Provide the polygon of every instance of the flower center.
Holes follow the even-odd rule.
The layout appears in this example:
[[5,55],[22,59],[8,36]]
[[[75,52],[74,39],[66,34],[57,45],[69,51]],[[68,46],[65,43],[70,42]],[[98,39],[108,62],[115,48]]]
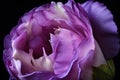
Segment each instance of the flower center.
[[[29,36],[24,38],[27,40],[23,41],[24,42],[22,43],[27,45],[23,45],[19,43],[17,42],[20,42],[22,40],[24,39],[19,39],[21,40],[17,39],[12,41],[13,52],[13,56],[16,69],[19,69],[17,70],[21,73],[18,74],[25,74],[30,73],[36,71],[52,71],[53,73],[53,62],[49,56],[52,52],[52,48],[50,42],[50,34],[54,34],[56,35],[60,33],[60,28],[54,28],[50,30],[44,29],[44,28],[40,31],[42,31],[41,33],[36,35],[33,33],[34,34],[30,33],[33,31],[31,29],[31,32],[29,28],[28,30],[30,31],[28,35],[28,32],[27,35]],[[26,49],[25,46],[29,47],[27,49],[29,50],[24,50]],[[22,47],[23,48],[17,47],[21,45]],[[23,38],[23,36],[20,37]],[[18,66],[19,63],[19,68]]]

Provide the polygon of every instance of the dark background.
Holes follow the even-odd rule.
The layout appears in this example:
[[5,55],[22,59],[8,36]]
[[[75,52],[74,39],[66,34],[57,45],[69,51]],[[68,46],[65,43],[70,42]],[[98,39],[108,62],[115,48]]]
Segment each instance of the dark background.
[[[20,17],[24,15],[23,14],[29,11],[35,7],[37,7],[41,5],[46,3],[50,3],[52,1],[50,0],[45,0],[47,1],[43,0],[6,0],[2,1],[2,0],[0,2],[0,80],[9,80],[9,75],[5,68],[2,58],[3,52],[3,42],[5,35],[9,34],[9,33],[14,26],[18,24],[19,23],[17,23]],[[118,31],[120,32],[120,7],[117,7],[120,5],[118,1],[119,0],[95,0],[103,3],[107,6],[107,7],[112,13],[114,16],[114,20],[116,23],[119,29]],[[119,55],[114,58],[114,59],[116,70],[115,76],[114,80],[120,80],[120,54],[117,54]],[[66,1],[68,0],[54,0],[55,2],[60,1],[64,3],[68,2]],[[79,2],[81,3],[87,1],[85,0],[76,0],[74,1]]]

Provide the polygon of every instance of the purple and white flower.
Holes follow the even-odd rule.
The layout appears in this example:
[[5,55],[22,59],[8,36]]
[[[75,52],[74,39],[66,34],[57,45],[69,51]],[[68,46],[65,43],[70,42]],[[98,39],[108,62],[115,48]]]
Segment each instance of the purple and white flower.
[[10,75],[10,80],[80,80],[92,80],[92,66],[97,67],[101,65],[102,64],[106,64],[106,60],[111,58],[117,55],[119,47],[119,40],[117,32],[117,27],[113,20],[113,17],[110,11],[102,4],[98,2],[88,1],[82,4],[78,3],[77,3],[73,0],[68,0],[67,4],[63,4],[60,2],[54,3],[56,2],[51,2],[51,4],[46,4],[34,9],[24,15],[21,19],[18,25],[12,29],[12,31],[5,37],[4,44],[4,52],[3,56],[4,62],[8,71]]

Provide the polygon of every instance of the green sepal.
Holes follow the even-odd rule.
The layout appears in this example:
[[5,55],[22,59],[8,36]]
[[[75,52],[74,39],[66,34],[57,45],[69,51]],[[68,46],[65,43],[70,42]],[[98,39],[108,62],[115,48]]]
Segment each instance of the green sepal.
[[103,64],[98,67],[93,67],[92,69],[93,73],[92,78],[93,76],[93,80],[113,80],[114,75],[115,71],[115,69],[114,64],[112,60],[108,60],[106,64]]

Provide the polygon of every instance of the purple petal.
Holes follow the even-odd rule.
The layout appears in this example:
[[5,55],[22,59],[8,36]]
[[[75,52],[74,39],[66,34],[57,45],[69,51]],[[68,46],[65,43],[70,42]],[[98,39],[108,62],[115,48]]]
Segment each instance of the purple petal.
[[88,54],[89,52],[90,51],[95,49],[94,39],[91,35],[91,37],[83,40],[79,45],[78,49],[77,50],[79,54],[79,61],[83,60]]
[[71,1],[67,1],[69,2],[65,4],[65,8],[67,13],[68,16],[69,14],[70,23],[68,24],[72,25],[74,31],[75,29],[77,33],[81,33],[83,37],[84,35],[86,37],[87,35],[88,37],[91,32],[92,32],[90,22],[88,17],[86,13],[80,4],[76,4],[73,0],[69,0]]
[[[79,77],[81,69],[80,70],[78,60],[73,63],[75,64],[73,64],[71,69],[68,75],[64,78],[61,80],[71,80],[69,79],[74,80],[79,80],[80,76]],[[74,73],[73,74],[73,72],[74,72]]]
[[81,71],[81,75],[80,79],[83,80],[91,80],[92,72],[92,64],[93,60],[94,52],[95,47],[94,40],[93,36],[91,35],[89,38],[85,39],[80,43],[77,51],[79,54],[79,59]]
[[22,33],[22,34],[12,41],[12,47],[16,47],[14,48],[19,49],[24,50],[26,46],[28,38],[28,35],[26,31]]
[[102,4],[98,2],[88,1],[83,4],[82,5],[84,9],[85,9],[88,14],[92,24],[93,32],[95,38],[99,44],[104,54],[105,58],[110,58],[118,54],[119,46],[119,39],[117,31],[117,27],[113,20],[113,16],[109,10]]
[[21,22],[26,23],[29,21],[33,18],[33,15],[35,11],[35,8],[30,11],[24,14],[22,18],[19,20],[19,23],[23,23]]
[[4,47],[5,49],[9,49],[11,46],[11,39],[10,35],[7,35],[4,40]]
[[80,62],[81,73],[80,78],[82,80],[92,80],[92,64],[93,60],[94,52],[93,50],[90,50],[87,54],[85,58]]
[[51,77],[54,76],[54,73],[48,72],[33,72],[33,73],[26,75],[21,76],[19,77],[23,80],[50,80]]
[[[74,34],[68,30],[64,29],[60,29],[60,33],[55,35],[51,35],[51,44],[53,49],[53,53],[55,56],[54,70],[55,74],[59,75],[63,77],[68,74],[69,70],[76,58],[77,54],[75,54],[74,47],[77,47],[81,40],[77,37],[78,36]],[[73,41],[77,43],[73,44]],[[66,36],[64,36],[65,34]],[[67,36],[67,38],[65,37]]]
[[13,52],[11,48],[7,49],[6,48],[3,52],[4,54],[3,55],[3,59],[6,67],[11,77],[15,79],[17,77],[18,73],[15,67],[12,56]]
[[[79,65],[78,60],[75,60],[75,62],[74,60],[70,66],[70,70],[68,71],[67,76],[63,77],[63,74],[53,76],[50,80],[79,80],[80,76],[81,69],[80,69]],[[74,75],[73,73],[74,71]]]
[[42,54],[43,52],[42,51],[43,43],[44,45],[42,38],[39,36],[37,36],[35,37],[29,41],[29,48],[35,50],[32,52],[34,52],[33,56],[35,57],[33,58],[38,58],[43,55]]

